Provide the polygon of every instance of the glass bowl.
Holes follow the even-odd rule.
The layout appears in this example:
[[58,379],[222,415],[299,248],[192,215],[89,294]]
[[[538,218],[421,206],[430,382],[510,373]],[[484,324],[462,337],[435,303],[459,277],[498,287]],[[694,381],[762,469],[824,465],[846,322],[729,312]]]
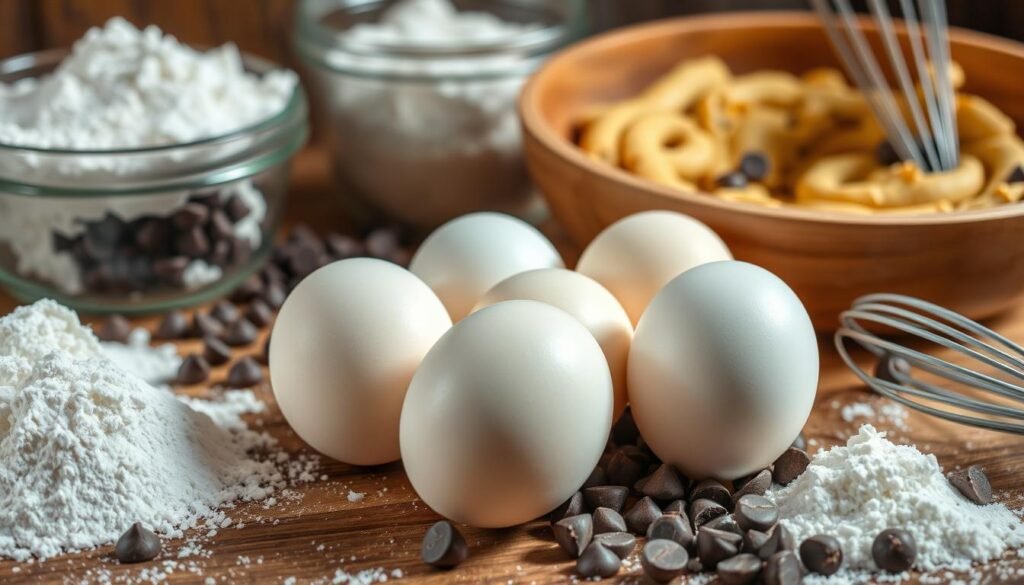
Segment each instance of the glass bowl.
[[[150,313],[199,303],[226,294],[260,266],[270,250],[273,234],[284,209],[291,158],[307,140],[308,122],[306,97],[298,83],[285,109],[270,118],[230,133],[182,144],[119,150],[66,150],[0,145],[0,282],[24,302],[48,296],[84,312]],[[67,54],[64,49],[27,54],[0,61],[0,83],[49,74]],[[247,71],[262,74],[280,67],[257,57],[243,56]]]
[[472,44],[413,45],[348,34],[354,26],[377,22],[394,3],[380,0],[302,0],[297,7],[294,44],[307,68],[313,98],[330,151],[334,174],[349,207],[364,218],[383,217],[426,230],[461,214],[484,209],[505,212],[536,222],[545,216],[545,206],[530,182],[522,159],[520,126],[514,103],[524,81],[550,54],[581,36],[584,29],[582,0],[454,0],[457,10],[489,13],[504,21],[530,26],[520,34]]

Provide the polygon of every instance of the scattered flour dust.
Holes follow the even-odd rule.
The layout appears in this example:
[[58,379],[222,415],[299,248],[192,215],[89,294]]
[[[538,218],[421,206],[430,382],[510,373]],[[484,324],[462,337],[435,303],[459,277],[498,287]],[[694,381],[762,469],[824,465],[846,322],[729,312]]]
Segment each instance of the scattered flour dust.
[[116,364],[119,368],[140,378],[151,385],[161,385],[173,379],[182,361],[173,344],[165,344],[155,347],[150,346],[151,335],[147,329],[139,327],[132,330],[126,343],[110,342],[100,342],[103,353],[107,359]]
[[248,430],[237,415],[256,408],[251,394],[228,394],[222,401],[230,406],[212,419],[192,400],[181,400],[115,365],[106,355],[90,329],[81,325],[74,311],[45,299],[0,318],[0,556],[18,560],[43,559],[68,551],[87,549],[114,541],[132,522],[139,521],[166,536],[181,537],[185,529],[202,526],[212,535],[232,522],[218,509],[237,501],[271,501],[294,494],[289,485],[315,479],[317,458],[291,459],[269,435]]
[[861,582],[852,573],[878,570],[871,557],[871,545],[876,535],[887,527],[904,528],[915,537],[919,553],[915,567],[928,572],[941,568],[966,571],[974,563],[999,558],[1006,549],[1024,547],[1024,525],[1019,517],[1001,504],[978,506],[967,500],[948,483],[934,455],[922,453],[912,446],[894,445],[870,425],[864,425],[845,445],[818,452],[805,472],[788,486],[773,486],[766,496],[779,506],[781,523],[792,532],[797,542],[816,534],[830,534],[838,539],[844,552],[844,572],[827,583]]
[[887,399],[883,399],[877,403],[867,402],[855,402],[843,405],[838,401],[833,401],[832,408],[839,410],[842,420],[848,423],[852,423],[862,419],[891,426],[894,430],[906,431],[910,429],[907,423],[908,411],[901,404]]

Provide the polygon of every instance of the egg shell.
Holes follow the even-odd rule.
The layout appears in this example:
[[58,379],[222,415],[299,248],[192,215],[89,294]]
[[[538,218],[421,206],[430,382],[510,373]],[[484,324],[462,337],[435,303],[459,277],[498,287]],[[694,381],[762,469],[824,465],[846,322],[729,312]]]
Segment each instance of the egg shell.
[[534,227],[514,217],[498,213],[481,212],[462,216],[446,223],[433,232],[422,244],[410,261],[410,270],[430,286],[446,306],[453,321],[457,321],[466,316],[487,291],[502,280],[520,272],[533,269],[563,267],[563,261],[554,246]]
[[280,310],[271,335],[269,369],[274,395],[286,420],[303,440],[316,450],[342,462],[359,465],[377,465],[399,459],[399,422],[404,395],[417,366],[436,341],[452,326],[443,304],[421,280],[397,265],[380,260],[360,258],[330,263],[307,276],[291,293]]
[[626,367],[629,349],[633,334],[633,327],[628,316],[613,295],[591,278],[570,270],[553,268],[527,271],[505,279],[485,294],[474,310],[509,300],[532,300],[542,302],[564,310],[582,323],[596,339],[604,352],[613,380],[614,396],[613,421],[618,419],[624,410],[627,402],[626,379]]
[[705,264],[687,271],[670,282],[653,300],[637,326],[628,363],[629,395],[633,417],[648,446],[664,461],[673,464],[692,478],[735,479],[769,466],[796,438],[810,414],[816,391],[819,372],[818,346],[810,318],[795,293],[778,277],[759,267],[744,262],[728,261]]
[[434,510],[449,519],[479,527],[506,527],[530,521],[554,509],[578,490],[597,464],[608,438],[613,403],[611,379],[601,347],[581,323],[560,309],[535,301],[517,300],[486,307],[457,323],[429,352],[412,380],[403,408],[401,422],[401,451],[406,472],[417,494]]
[[575,269],[599,282],[617,298],[635,325],[651,300],[669,281],[687,270],[708,262],[733,259],[730,250],[714,231],[696,219],[672,211],[647,211],[626,217],[607,227],[585,248]]

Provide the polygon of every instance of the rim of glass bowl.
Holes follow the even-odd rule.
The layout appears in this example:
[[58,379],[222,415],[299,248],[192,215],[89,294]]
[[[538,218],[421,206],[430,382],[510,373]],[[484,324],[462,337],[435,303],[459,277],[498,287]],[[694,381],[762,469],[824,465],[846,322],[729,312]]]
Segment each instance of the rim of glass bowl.
[[[182,180],[176,181],[166,174],[147,177],[120,177],[112,179],[111,183],[134,183],[120,188],[115,184],[84,188],[71,188],[22,182],[15,178],[0,176],[0,192],[7,194],[59,197],[129,196],[135,194],[146,194],[184,188],[193,189],[213,186],[255,175],[290,157],[302,147],[309,135],[306,95],[301,83],[297,81],[294,91],[283,109],[270,117],[228,132],[180,143],[131,148],[97,149],[73,149],[36,147],[0,142],[0,156],[10,156],[22,153],[56,158],[80,156],[94,157],[139,156],[178,153],[226,144],[263,134],[275,139],[277,146],[270,149],[243,149],[252,155],[226,160],[220,165],[204,165],[200,162],[176,175]],[[67,49],[52,49],[18,55],[0,61],[0,78],[40,69],[37,75],[27,75],[18,78],[36,77],[49,73],[71,52]],[[271,61],[242,52],[242,60],[247,70],[260,75],[283,68]],[[255,146],[266,146],[267,138],[256,141]],[[145,186],[150,181],[160,181],[159,185]]]
[[[323,17],[338,11],[346,11],[353,14],[369,13],[384,7],[386,0],[300,0],[296,9],[294,44],[300,55],[313,64],[333,71],[355,76],[379,79],[423,80],[450,79],[496,79],[519,76],[533,71],[535,65],[530,62],[532,58],[549,54],[582,37],[587,28],[585,13],[585,0],[562,0],[558,3],[563,9],[539,1],[534,3],[512,0],[477,0],[480,4],[550,15],[545,25],[511,39],[462,47],[452,46],[429,47],[353,41],[338,33],[343,29],[322,24]],[[326,54],[332,51],[339,54],[373,58],[389,58],[424,61],[504,55],[519,55],[523,59],[507,66],[495,67],[493,71],[481,72],[447,71],[431,72],[382,71],[367,67],[347,67],[330,61]]]

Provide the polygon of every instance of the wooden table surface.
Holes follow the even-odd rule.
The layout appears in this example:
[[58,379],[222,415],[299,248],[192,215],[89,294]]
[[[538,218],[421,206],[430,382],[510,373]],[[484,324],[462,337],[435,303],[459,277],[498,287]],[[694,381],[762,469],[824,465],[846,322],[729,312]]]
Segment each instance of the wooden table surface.
[[[240,505],[228,515],[245,527],[232,526],[206,538],[206,530],[190,533],[186,539],[199,543],[199,553],[181,558],[182,540],[166,541],[163,556],[147,564],[120,566],[111,558],[111,546],[85,553],[58,557],[39,563],[0,562],[0,583],[89,582],[147,582],[164,578],[173,583],[330,583],[341,575],[381,568],[391,581],[400,573],[406,581],[429,583],[556,583],[570,580],[573,564],[565,559],[541,522],[504,530],[463,529],[471,548],[471,558],[453,572],[438,572],[421,563],[418,552],[425,529],[439,517],[418,500],[398,463],[375,468],[355,467],[324,459],[320,469],[326,478],[296,488],[297,495],[268,508],[259,503]],[[978,463],[985,466],[999,499],[1014,508],[1024,506],[1024,438],[972,429],[911,412],[903,430],[878,418],[844,422],[839,408],[842,404],[868,402],[878,408],[885,400],[869,393],[842,365],[827,338],[821,338],[822,372],[817,402],[804,431],[811,451],[836,444],[855,432],[860,423],[870,421],[897,441],[915,443],[923,451],[934,453],[945,468]],[[345,214],[334,191],[327,184],[329,175],[324,158],[316,151],[306,151],[296,160],[289,217],[323,228],[336,227]],[[261,387],[257,392],[270,406],[265,414],[247,418],[280,440],[282,448],[292,454],[312,453],[288,427],[273,402],[269,388]],[[1024,311],[1023,307],[992,322],[996,329],[1014,339],[1024,340]],[[637,562],[620,572],[620,581],[645,583]],[[572,263],[576,254],[552,227],[549,231]],[[0,294],[0,315],[9,311],[17,304],[8,296]],[[991,564],[977,569],[988,575],[984,582],[1001,583]],[[1002,566],[1024,567],[1024,561],[1010,555]],[[350,502],[347,497],[349,490],[366,494],[362,501]],[[196,342],[181,343],[183,352],[196,349]],[[155,319],[140,319],[141,324],[152,326]],[[216,371],[213,379],[223,379],[223,372]],[[209,390],[200,389],[190,393],[202,395]]]

